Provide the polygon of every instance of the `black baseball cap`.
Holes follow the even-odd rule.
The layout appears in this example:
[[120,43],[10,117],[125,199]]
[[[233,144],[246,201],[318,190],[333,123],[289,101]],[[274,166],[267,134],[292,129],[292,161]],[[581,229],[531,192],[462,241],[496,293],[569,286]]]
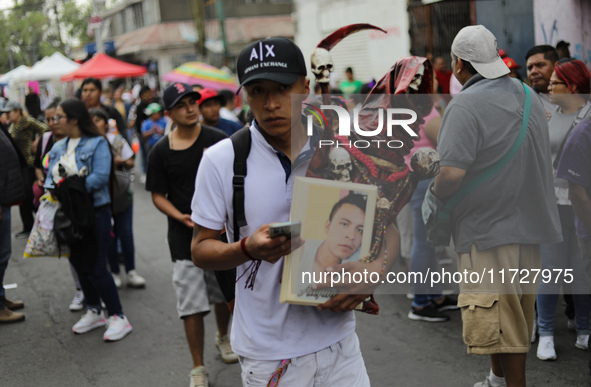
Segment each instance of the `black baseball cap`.
[[180,99],[188,95],[195,95],[196,99],[200,99],[201,95],[199,92],[193,91],[192,87],[185,83],[176,82],[166,87],[163,94],[163,102],[165,110],[169,110],[177,104]]
[[292,41],[283,37],[269,37],[250,44],[242,50],[237,59],[237,71],[241,89],[247,83],[255,80],[264,79],[274,81],[286,85],[290,85],[297,81],[298,77],[307,75],[306,64],[302,53],[298,46]]

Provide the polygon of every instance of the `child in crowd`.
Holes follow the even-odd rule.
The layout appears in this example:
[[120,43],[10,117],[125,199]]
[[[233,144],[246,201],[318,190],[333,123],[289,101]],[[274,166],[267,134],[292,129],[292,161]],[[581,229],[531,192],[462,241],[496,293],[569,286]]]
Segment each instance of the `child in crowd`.
[[149,118],[143,122],[141,130],[142,134],[142,139],[146,144],[148,149],[151,149],[158,141],[163,135],[166,127],[166,121],[163,117],[162,111],[162,107],[157,103],[152,103],[147,106],[144,112]]

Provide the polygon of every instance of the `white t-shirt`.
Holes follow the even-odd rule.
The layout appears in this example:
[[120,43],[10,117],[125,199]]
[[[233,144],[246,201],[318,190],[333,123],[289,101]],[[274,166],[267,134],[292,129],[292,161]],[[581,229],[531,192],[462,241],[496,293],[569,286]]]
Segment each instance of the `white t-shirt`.
[[[355,317],[353,312],[339,313],[320,311],[315,307],[279,303],[283,263],[283,258],[276,263],[261,262],[253,290],[244,288],[249,272],[245,272],[250,262],[237,267],[236,297],[231,341],[234,352],[242,356],[259,360],[279,360],[297,357],[316,352],[339,341],[355,331]],[[289,219],[294,178],[305,174],[309,161],[293,165],[292,173],[286,183],[286,174],[275,151],[253,124],[250,128],[252,139],[252,146],[247,162],[248,175],[245,180],[245,213],[248,225],[241,229],[241,237],[251,235],[263,224],[288,221]],[[192,220],[203,227],[214,230],[221,230],[225,225],[229,240],[233,241],[232,183],[234,154],[231,140],[225,139],[209,148],[204,154],[197,175],[195,192],[192,203]]]
[[[81,139],[81,137],[77,138],[69,138],[67,144],[67,149],[65,154],[61,156],[59,160],[53,167],[51,172],[52,174],[53,181],[57,183],[62,180],[62,178],[75,175],[79,173],[75,157],[75,150]],[[60,176],[59,167],[61,164],[65,171],[65,176]]]
[[235,114],[225,107],[221,107],[220,110],[220,117],[227,120],[233,121],[239,123],[241,123],[239,119],[237,118]]

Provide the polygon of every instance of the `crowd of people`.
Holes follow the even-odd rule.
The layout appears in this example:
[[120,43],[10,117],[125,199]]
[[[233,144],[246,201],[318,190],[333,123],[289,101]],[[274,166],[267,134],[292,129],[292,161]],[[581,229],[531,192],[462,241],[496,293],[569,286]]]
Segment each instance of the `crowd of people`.
[[[71,330],[79,335],[105,326],[104,341],[120,341],[133,330],[117,293],[120,287],[145,288],[146,281],[135,268],[132,177],[136,175],[150,193],[155,207],[167,216],[169,249],[173,265],[173,285],[192,360],[191,386],[208,386],[208,374],[204,362],[204,318],[213,306],[217,326],[216,345],[225,363],[241,362],[243,386],[371,385],[355,331],[353,308],[372,294],[338,294],[316,308],[279,302],[283,257],[300,244],[302,240],[269,236],[269,223],[289,221],[294,178],[304,176],[316,145],[306,134],[305,122],[292,122],[292,111],[313,97],[302,51],[289,39],[273,37],[250,44],[238,55],[237,76],[249,111],[235,107],[235,93],[181,83],[170,84],[160,93],[140,84],[132,92],[115,83],[104,89],[100,79],[86,78],[74,98],[43,103],[44,110],[35,110],[41,99],[27,96],[27,110],[14,100],[2,106],[0,141],[0,285],[11,255],[10,206],[19,203],[23,228],[14,237],[28,239],[34,226],[35,211],[46,194],[58,199],[73,225],[66,227],[75,294],[68,309],[85,312]],[[438,176],[418,183],[406,210],[400,212],[394,237],[402,245],[401,255],[409,259],[408,270],[424,274],[438,269],[438,254],[424,223],[424,202],[459,200],[450,218],[458,271],[494,273],[479,284],[460,283],[457,299],[436,286],[414,283],[408,318],[414,321],[446,322],[451,310],[461,310],[464,340],[470,354],[490,355],[491,368],[485,380],[474,387],[526,386],[525,356],[539,336],[536,354],[540,360],[556,360],[554,319],[561,291],[567,304],[568,328],[577,332],[573,346],[589,352],[591,249],[591,73],[583,62],[570,57],[567,44],[534,46],[525,54],[527,77],[522,83],[516,62],[496,46],[495,36],[483,26],[469,26],[457,33],[451,48],[451,71],[442,57],[432,58],[432,75],[416,79],[431,79],[436,103],[420,124],[419,137],[405,160],[410,166],[412,154],[422,147],[437,150],[441,158]],[[351,112],[375,83],[362,84],[349,66],[333,101]],[[237,225],[235,145],[227,137],[248,132],[247,176],[242,178],[243,220]],[[507,269],[572,270],[572,281],[509,282],[498,276]],[[0,286],[0,323],[24,321],[23,301],[9,301]],[[236,271],[230,298],[213,271]],[[272,47],[273,61],[255,67],[252,62],[264,60],[251,53],[264,46]]]

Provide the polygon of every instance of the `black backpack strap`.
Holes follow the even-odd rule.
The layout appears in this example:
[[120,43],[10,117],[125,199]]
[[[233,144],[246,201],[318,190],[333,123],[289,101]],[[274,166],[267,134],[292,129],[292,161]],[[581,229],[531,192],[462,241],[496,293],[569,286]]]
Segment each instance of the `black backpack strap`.
[[245,199],[244,184],[247,173],[247,159],[250,152],[251,144],[250,128],[246,127],[231,135],[231,137],[234,153],[233,174],[233,215],[234,241],[240,241],[240,228],[247,225],[244,203]]
[[[233,134],[230,138],[234,149],[233,180],[233,198],[232,202],[233,208],[234,241],[240,241],[240,228],[247,225],[244,202],[245,200],[244,183],[247,172],[246,162],[251,149],[251,137],[249,128],[246,127]],[[226,301],[233,312],[233,302],[235,295],[236,269],[215,271],[215,276]],[[223,234],[221,240],[228,243],[232,241],[227,240],[227,234]]]

